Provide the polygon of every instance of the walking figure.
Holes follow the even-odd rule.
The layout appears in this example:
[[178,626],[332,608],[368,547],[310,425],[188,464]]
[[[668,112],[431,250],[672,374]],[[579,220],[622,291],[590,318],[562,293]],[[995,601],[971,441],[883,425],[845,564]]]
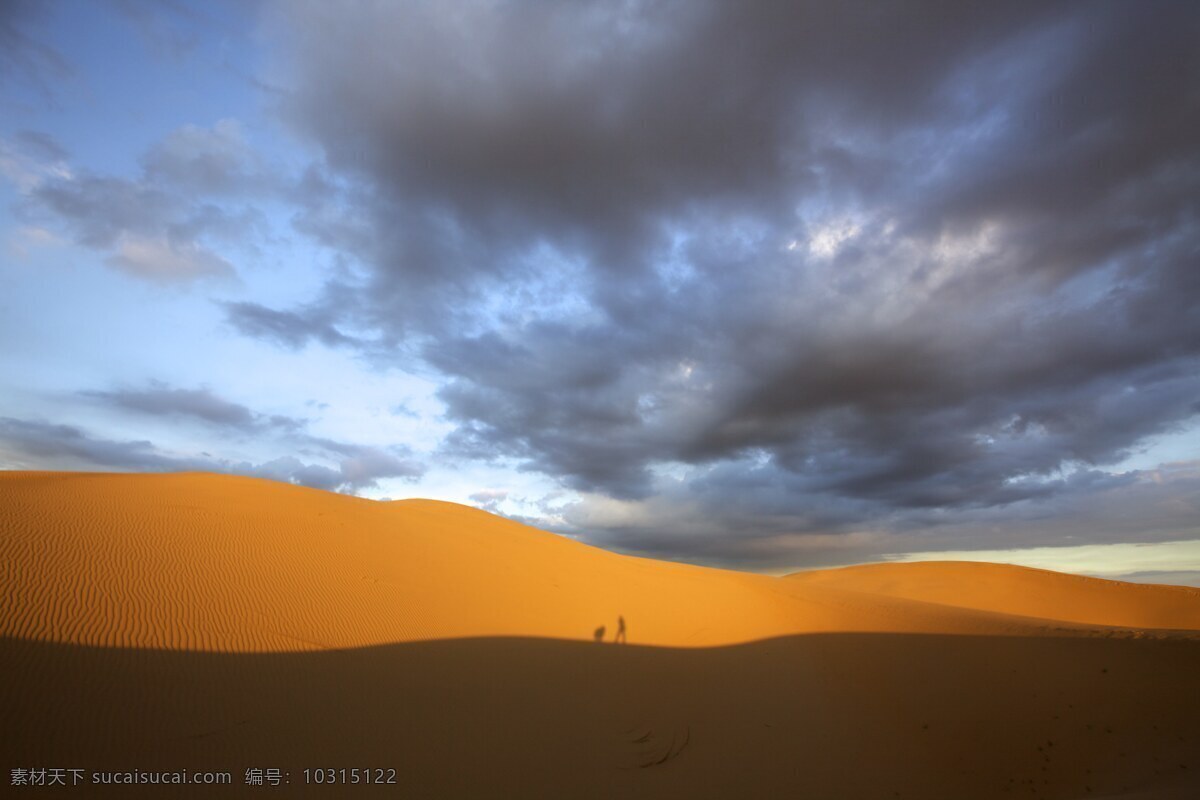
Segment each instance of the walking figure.
[[627,643],[626,632],[626,625],[623,616],[619,616],[618,621],[618,627],[614,642]]

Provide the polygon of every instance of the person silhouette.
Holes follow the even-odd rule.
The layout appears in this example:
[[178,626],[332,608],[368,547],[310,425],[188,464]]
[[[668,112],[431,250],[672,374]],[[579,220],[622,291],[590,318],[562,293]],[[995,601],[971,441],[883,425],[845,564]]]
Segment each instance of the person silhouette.
[[627,643],[626,626],[623,616],[618,616],[618,628],[615,637],[614,642]]
[[594,630],[594,637],[596,642],[601,642],[603,641],[606,629],[605,626],[600,626]]

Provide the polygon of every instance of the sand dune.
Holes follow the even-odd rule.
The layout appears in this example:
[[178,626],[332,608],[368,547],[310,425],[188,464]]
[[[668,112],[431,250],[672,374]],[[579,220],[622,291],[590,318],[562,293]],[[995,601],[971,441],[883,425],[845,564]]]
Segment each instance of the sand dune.
[[878,564],[796,573],[788,577],[809,586],[828,587],[959,607],[1081,623],[1139,628],[1200,629],[1200,589],[1121,582],[1011,565],[975,562],[918,562]]
[[[998,565],[898,564],[769,577],[619,556],[462,506],[431,501],[374,502],[265,481],[203,474],[147,475],[0,473],[1,707],[7,768],[215,769],[233,772],[233,793],[266,791],[241,785],[247,767],[283,768],[291,778],[287,796],[391,791],[384,787],[342,789],[304,783],[303,768],[395,767],[400,795],[428,797],[948,797],[1200,797],[1200,692],[1200,590],[1123,584]],[[128,787],[90,787],[88,792],[124,796]],[[623,620],[627,646],[612,646]]]

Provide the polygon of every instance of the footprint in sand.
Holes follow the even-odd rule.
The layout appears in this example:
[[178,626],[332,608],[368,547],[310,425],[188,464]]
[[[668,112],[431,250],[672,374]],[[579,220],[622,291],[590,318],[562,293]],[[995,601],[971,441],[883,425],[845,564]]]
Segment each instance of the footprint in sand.
[[680,756],[691,742],[691,725],[679,725],[657,730],[645,725],[639,725],[625,732],[624,737],[633,749],[625,768],[651,768],[663,766]]

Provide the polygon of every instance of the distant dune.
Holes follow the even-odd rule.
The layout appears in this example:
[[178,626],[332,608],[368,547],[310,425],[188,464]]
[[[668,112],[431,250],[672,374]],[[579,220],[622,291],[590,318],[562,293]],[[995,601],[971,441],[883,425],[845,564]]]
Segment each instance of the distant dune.
[[[0,472],[0,577],[3,585],[0,708],[5,769],[227,770],[234,788],[88,787],[78,796],[261,795],[268,788],[244,786],[245,770],[278,768],[289,782],[286,796],[967,798],[1200,797],[1200,589],[1128,584],[1001,565],[945,562],[875,565],[770,577],[620,556],[463,506],[420,500],[380,503],[261,480],[204,474],[140,475]],[[395,769],[396,787],[318,785],[309,770],[369,768]]]
[[821,586],[952,606],[1072,622],[1136,628],[1168,628],[1200,630],[1200,589],[1121,582],[1010,565],[975,562],[930,562],[876,564],[796,573],[789,578],[814,587]]

